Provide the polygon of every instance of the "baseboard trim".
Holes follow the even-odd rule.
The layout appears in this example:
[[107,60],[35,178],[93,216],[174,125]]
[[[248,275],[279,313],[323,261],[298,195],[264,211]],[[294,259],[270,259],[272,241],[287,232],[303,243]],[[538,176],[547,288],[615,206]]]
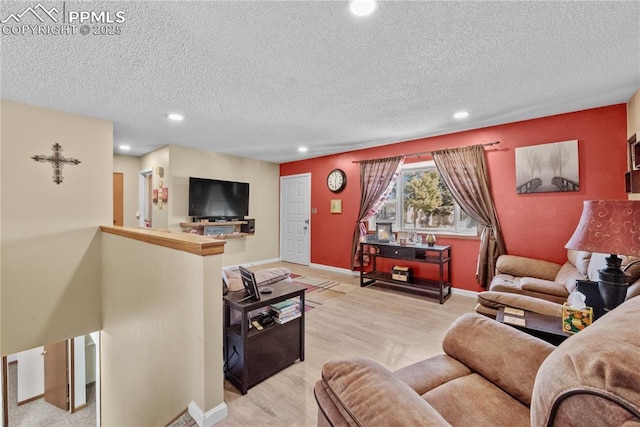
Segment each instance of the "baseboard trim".
[[330,271],[347,275],[358,276],[359,276],[360,272],[358,271],[353,271],[349,269],[335,267],[321,264],[311,263],[308,267],[315,268]]
[[222,421],[228,414],[228,406],[224,402],[208,411],[205,415],[196,403],[192,401],[188,406],[188,411],[191,416],[198,425],[200,427],[210,427]]
[[236,270],[241,265],[245,267],[250,267],[259,265],[272,263],[279,262],[281,258],[273,258],[271,259],[261,260],[243,263],[235,265],[233,265],[223,266],[223,269],[230,270]]
[[22,401],[17,402],[17,406],[20,406],[31,402],[39,399],[44,398],[44,393],[24,400]]
[[466,289],[452,288],[452,293],[467,296],[477,298],[479,292],[475,291],[467,290]]

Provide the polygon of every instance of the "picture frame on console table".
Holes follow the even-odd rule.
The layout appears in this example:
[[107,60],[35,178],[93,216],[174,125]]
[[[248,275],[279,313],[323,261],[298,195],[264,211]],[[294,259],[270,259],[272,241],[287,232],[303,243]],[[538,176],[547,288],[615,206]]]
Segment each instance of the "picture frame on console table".
[[417,243],[417,233],[413,232],[407,232],[407,244],[412,245],[418,244]]
[[376,234],[378,238],[378,242],[385,243],[389,243],[391,239],[392,231],[392,225],[389,221],[389,223],[376,223]]

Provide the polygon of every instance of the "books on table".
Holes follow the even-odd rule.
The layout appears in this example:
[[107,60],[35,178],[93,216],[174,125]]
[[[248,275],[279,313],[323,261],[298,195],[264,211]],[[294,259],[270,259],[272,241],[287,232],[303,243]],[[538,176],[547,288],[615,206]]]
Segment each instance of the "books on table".
[[299,310],[285,316],[277,316],[273,318],[276,323],[283,324],[298,318],[301,317],[301,313]]
[[301,317],[300,307],[298,302],[295,300],[286,300],[281,302],[269,305],[274,315],[274,322],[281,324],[286,323],[297,318]]
[[271,309],[277,313],[279,313],[289,311],[300,306],[299,305],[295,300],[286,300],[273,304],[270,305]]

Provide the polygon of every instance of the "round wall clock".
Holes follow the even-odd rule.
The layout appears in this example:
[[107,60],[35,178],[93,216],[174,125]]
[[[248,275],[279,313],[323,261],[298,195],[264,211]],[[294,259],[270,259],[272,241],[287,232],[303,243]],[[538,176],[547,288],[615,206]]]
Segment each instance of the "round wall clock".
[[345,188],[346,184],[346,175],[344,171],[340,169],[334,169],[328,174],[327,181],[327,185],[330,191],[336,193],[341,192]]

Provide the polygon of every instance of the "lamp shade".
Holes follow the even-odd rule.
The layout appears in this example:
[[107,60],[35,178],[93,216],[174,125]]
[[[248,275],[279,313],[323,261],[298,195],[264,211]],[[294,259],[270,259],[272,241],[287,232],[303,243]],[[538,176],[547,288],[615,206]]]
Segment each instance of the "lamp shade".
[[564,248],[592,252],[620,255],[640,256],[640,201],[620,200],[602,200],[598,201],[585,201],[581,218],[575,232]]

